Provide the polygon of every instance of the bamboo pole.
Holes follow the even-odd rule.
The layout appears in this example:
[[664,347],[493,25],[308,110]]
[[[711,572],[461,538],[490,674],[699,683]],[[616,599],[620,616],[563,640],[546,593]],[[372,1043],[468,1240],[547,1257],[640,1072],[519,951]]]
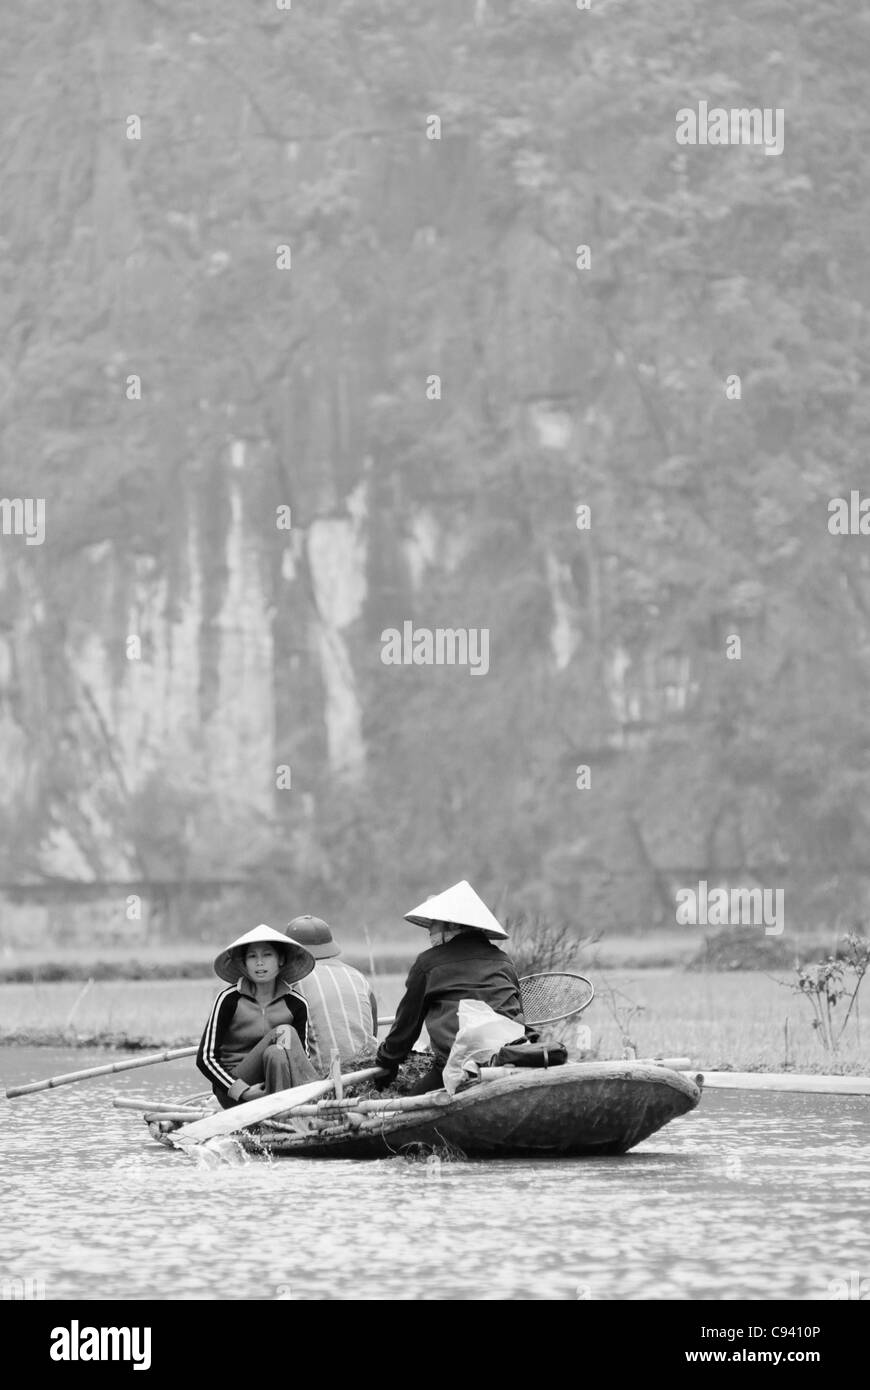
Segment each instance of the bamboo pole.
[[149,1123],[163,1121],[184,1123],[205,1118],[211,1112],[192,1110],[179,1110],[175,1111],[159,1111],[155,1113],[148,1112],[144,1114],[144,1120]]
[[82,1001],[87,995],[95,983],[94,977],[89,977],[73,1003],[68,1013],[63,1026],[67,1029],[71,1024],[72,1020]]
[[205,1104],[173,1100],[162,1100],[145,1097],[118,1097],[113,1099],[111,1103],[113,1108],[140,1112],[185,1109],[202,1111],[207,1108]]
[[117,1111],[138,1111],[142,1116],[147,1111],[202,1111],[207,1112],[211,1107],[206,1097],[181,1101],[158,1101],[149,1095],[120,1095],[111,1102]]
[[651,1065],[663,1067],[673,1070],[685,1070],[690,1067],[691,1059],[688,1057],[675,1057],[657,1058],[648,1058],[630,1059],[640,1065]]
[[343,1099],[342,1063],[340,1053],[337,1048],[333,1048],[331,1052],[331,1057],[329,1071],[329,1078],[332,1082],[335,1100],[339,1102]]
[[293,1115],[324,1117],[331,1114],[340,1115],[347,1110],[359,1108],[359,1100],[354,1098],[346,1098],[341,1101],[331,1100],[307,1103],[292,1107]]
[[870,1077],[857,1076],[751,1072],[705,1072],[684,1072],[693,1081],[697,1079],[707,1089],[817,1093],[870,1096]]
[[401,1113],[412,1111],[431,1109],[436,1110],[451,1105],[455,1099],[445,1091],[437,1091],[414,1096],[398,1096],[379,1101],[371,1100],[362,1100],[353,1106],[354,1111],[364,1114]]
[[172,1050],[75,1072],[60,1075],[17,1087],[6,1088],[5,1094],[8,1099],[45,1090],[80,1081],[136,1068],[175,1060],[195,1055],[198,1049],[194,1046]]
[[211,1112],[202,1105],[186,1105],[182,1102],[175,1102],[169,1101],[163,1102],[145,1099],[115,1098],[112,1102],[112,1107],[119,1110],[130,1111],[140,1114],[153,1114],[162,1116],[167,1115],[171,1112],[175,1114],[184,1113],[190,1118],[199,1117]]
[[434,1092],[421,1096],[399,1096],[383,1100],[348,1100],[340,1105],[317,1103],[299,1105],[292,1108],[292,1116],[323,1119],[342,1119],[349,1113],[369,1114],[402,1113],[409,1110],[436,1110],[451,1102],[451,1098],[442,1094],[433,1099]]

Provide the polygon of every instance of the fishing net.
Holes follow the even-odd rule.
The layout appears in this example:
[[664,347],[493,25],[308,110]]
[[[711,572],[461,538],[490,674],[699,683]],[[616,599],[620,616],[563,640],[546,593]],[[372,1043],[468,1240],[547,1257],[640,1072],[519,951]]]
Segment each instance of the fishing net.
[[567,973],[550,973],[527,976],[520,981],[524,1013],[527,1025],[539,1025],[560,1020],[581,1012],[592,1000],[594,991],[591,982],[583,976]]

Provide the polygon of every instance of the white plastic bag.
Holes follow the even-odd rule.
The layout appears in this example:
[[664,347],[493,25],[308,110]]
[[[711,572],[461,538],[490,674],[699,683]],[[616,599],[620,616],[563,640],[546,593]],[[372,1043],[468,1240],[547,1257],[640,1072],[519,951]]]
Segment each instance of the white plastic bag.
[[458,1005],[458,1031],[443,1071],[443,1085],[452,1095],[465,1077],[465,1065],[472,1062],[483,1064],[489,1063],[504,1045],[521,1040],[524,1036],[524,1025],[497,1013],[483,1001],[463,998]]

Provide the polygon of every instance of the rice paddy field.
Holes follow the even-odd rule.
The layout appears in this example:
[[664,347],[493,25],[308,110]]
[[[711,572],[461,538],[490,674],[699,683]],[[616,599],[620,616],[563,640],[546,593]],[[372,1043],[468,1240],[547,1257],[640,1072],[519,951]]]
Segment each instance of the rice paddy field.
[[[40,948],[29,948],[0,941],[0,983],[34,980],[86,980],[91,976],[101,979],[116,977],[133,979],[168,978],[209,979],[215,952],[213,945],[187,941],[126,943],[108,942],[86,946],[53,942]],[[608,936],[589,946],[582,958],[587,965],[607,969],[642,969],[686,964],[704,943],[704,936],[682,930],[623,936]],[[342,937],[344,960],[369,974],[380,976],[405,971],[423,944],[423,938],[370,940]],[[833,936],[823,949],[832,949],[837,937]]]
[[[854,1018],[836,1056],[824,1051],[812,1027],[808,1002],[760,971],[704,972],[668,968],[599,971],[587,966],[599,993],[581,1019],[591,1031],[591,1053],[605,1058],[626,1056],[625,1037],[629,1037],[640,1055],[688,1056],[693,1067],[716,1069],[870,1073],[870,1022]],[[218,984],[205,976],[201,979],[64,981],[0,984],[0,1042],[153,1047],[195,1043]],[[383,1015],[392,1013],[401,995],[404,973],[376,974],[373,981]]]

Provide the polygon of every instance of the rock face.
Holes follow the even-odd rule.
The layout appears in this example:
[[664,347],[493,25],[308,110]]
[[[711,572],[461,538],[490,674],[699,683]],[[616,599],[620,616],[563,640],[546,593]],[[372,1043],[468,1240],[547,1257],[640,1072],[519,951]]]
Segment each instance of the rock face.
[[345,634],[360,617],[365,606],[367,586],[367,486],[364,480],[347,498],[348,518],[328,518],[314,522],[309,529],[308,550],[315,611],[314,632],[325,693],[325,718],[329,767],[332,773],[358,782],[365,773],[365,746],[362,728],[363,712],[350,648]]
[[[390,518],[378,488],[372,457],[325,489],[322,483],[279,529],[277,493],[262,485],[270,464],[265,452],[239,437],[229,441],[207,479],[191,470],[162,545],[133,553],[119,541],[100,540],[65,556],[48,547],[41,568],[6,543],[0,548],[4,605],[15,614],[0,644],[0,745],[6,770],[0,801],[10,847],[4,875],[27,901],[6,904],[4,936],[56,934],[135,937],[137,922],[177,920],[175,885],[196,880],[220,893],[225,882],[272,873],[329,889],[338,863],[350,875],[378,836],[388,865],[420,797],[402,762],[414,758],[422,775],[421,820],[429,823],[431,803],[442,800],[445,768],[465,760],[462,747],[476,735],[463,727],[468,672],[409,668],[395,672],[380,661],[382,627],[412,621],[458,627],[463,616],[482,626],[488,603],[458,600],[449,591],[478,565],[463,529],[429,506],[408,506]],[[569,663],[577,642],[566,567],[548,556],[540,584],[552,597],[547,661],[557,673]],[[459,782],[448,786],[452,823],[440,826],[446,865],[464,839],[460,818],[473,812]],[[56,889],[40,893],[46,880],[93,886],[60,911]],[[488,707],[497,713],[504,695],[504,680]],[[403,811],[391,810],[399,786]],[[430,727],[437,707],[441,728]]]
[[[125,882],[153,875],[159,880],[183,872],[223,873],[221,834],[209,834],[208,825],[253,828],[272,817],[275,779],[274,665],[271,596],[258,538],[244,509],[245,446],[233,445],[227,475],[228,516],[219,555],[207,556],[198,517],[189,512],[181,552],[171,567],[152,556],[129,557],[120,545],[104,542],[85,549],[74,566],[79,592],[50,625],[45,618],[49,600],[22,608],[19,596],[35,579],[7,558],[3,578],[4,600],[19,591],[16,622],[3,643],[0,732],[5,769],[4,800],[18,862],[7,862],[5,878]],[[207,570],[224,576],[218,603],[208,592]],[[54,556],[47,556],[46,571],[54,588]]]
[[[320,724],[315,742],[324,750],[319,782],[358,787],[366,772],[363,708],[349,635],[363,612],[367,591],[367,484],[364,477],[347,495],[344,515],[315,518],[307,529],[282,531],[283,556],[275,569],[276,527],[250,504],[250,452],[243,440],[235,440],[217,471],[225,490],[224,533],[210,536],[190,494],[183,501],[184,523],[174,556],[128,556],[120,545],[104,542],[85,548],[75,565],[79,593],[49,639],[42,600],[22,608],[20,597],[40,581],[6,542],[1,554],[4,605],[18,610],[0,645],[0,750],[5,770],[0,802],[22,856],[7,861],[5,879],[36,885],[46,878],[107,885],[108,918],[120,913],[123,886],[152,878],[159,883],[193,874],[219,879],[246,870],[246,858],[268,846],[281,819],[275,801],[295,794],[304,821],[313,814],[312,777],[304,778],[281,757],[300,727]],[[320,694],[318,710],[299,698],[283,711],[290,729],[276,724],[276,598],[283,608],[301,607],[308,685]],[[15,935],[13,918],[34,931],[33,904],[24,912],[8,904],[5,935]],[[51,680],[60,658],[61,682]]]
[[[41,564],[3,538],[0,555],[6,628],[0,641],[0,809],[8,848],[4,878],[20,888],[4,905],[2,937],[137,938],[150,932],[213,932],[215,916],[262,917],[318,907],[356,925],[357,908],[399,916],[404,898],[464,875],[505,888],[513,876],[536,908],[583,922],[637,923],[639,901],[651,920],[668,921],[674,886],[657,864],[680,863],[685,834],[678,809],[663,811],[655,784],[640,797],[632,779],[659,727],[690,712],[701,688],[697,661],[615,632],[602,638],[595,548],[586,553],[582,578],[560,542],[533,550],[478,543],[487,523],[466,524],[458,511],[391,496],[373,456],[295,491],[290,527],[275,524],[290,492],[275,481],[271,451],[239,437],[230,439],[208,472],[190,469],[161,544],[133,554],[121,541],[101,541],[65,555],[47,546]],[[381,631],[406,624],[490,630],[492,667],[479,683],[458,667],[387,666],[381,660]],[[39,889],[46,880],[93,886],[86,896]],[[574,731],[577,752],[559,757],[560,742]],[[578,764],[589,765],[591,784],[579,792]],[[703,863],[701,841],[682,860]],[[685,766],[703,784],[689,747]]]
[[[215,903],[244,919],[310,911],[377,931],[425,894],[467,876],[487,900],[569,918],[584,928],[674,923],[674,886],[717,873],[740,885],[750,863],[771,889],[795,866],[795,913],[865,908],[868,563],[861,536],[834,536],[825,525],[827,498],[851,495],[863,446],[861,220],[837,215],[842,187],[860,186],[849,141],[832,141],[829,161],[793,150],[787,180],[747,151],[675,152],[659,120],[614,119],[614,113],[661,112],[662,83],[691,83],[706,57],[702,30],[675,51],[649,7],[637,7],[633,32],[583,20],[570,5],[382,5],[348,28],[343,6],[315,5],[252,23],[241,5],[203,6],[191,32],[185,6],[95,0],[96,27],[74,6],[24,6],[8,27],[4,93],[10,116],[0,240],[6,277],[0,303],[0,493],[46,501],[43,545],[0,529],[0,859],[5,884],[105,884],[124,930],[135,930],[127,899],[152,884],[176,930],[214,929]],[[381,661],[382,631],[487,632],[488,671]],[[782,24],[771,10],[749,55],[738,20],[722,36],[722,59],[759,90]],[[861,72],[860,13],[842,0],[838,31],[843,128]],[[805,128],[825,128],[832,109],[826,83],[806,83]],[[741,368],[743,396],[726,397],[723,378]],[[818,246],[828,251],[820,312]]]

